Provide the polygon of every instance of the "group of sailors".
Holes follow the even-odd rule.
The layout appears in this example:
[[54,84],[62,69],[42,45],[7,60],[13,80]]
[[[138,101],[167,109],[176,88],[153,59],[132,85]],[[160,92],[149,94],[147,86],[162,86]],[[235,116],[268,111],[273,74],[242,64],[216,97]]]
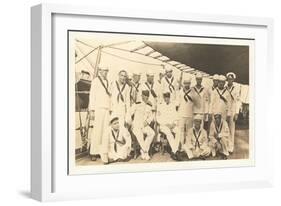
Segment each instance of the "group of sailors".
[[[170,149],[171,158],[175,160],[182,160],[180,154],[185,154],[188,159],[199,158],[204,159],[209,156],[217,156],[223,159],[227,159],[227,156],[233,152],[234,148],[235,124],[237,119],[240,106],[239,101],[239,89],[234,83],[236,76],[233,72],[227,73],[226,76],[222,75],[213,75],[213,84],[211,88],[204,87],[202,83],[203,77],[200,72],[195,75],[196,84],[191,88],[191,76],[182,76],[178,81],[174,76],[172,68],[165,68],[165,72],[160,74],[157,80],[153,73],[148,72],[145,79],[141,80],[141,73],[136,72],[129,76],[126,70],[119,71],[117,80],[110,83],[107,77],[109,70],[108,66],[100,65],[98,68],[98,75],[92,81],[89,99],[89,108],[91,120],[94,121],[94,127],[89,135],[90,143],[89,151],[92,160],[96,161],[99,157],[105,165],[106,164],[117,161],[127,161],[134,156],[136,158],[139,153],[142,160],[150,160],[152,155],[151,151],[155,145],[161,146],[162,140],[165,139]],[[135,149],[138,144],[139,150]]]

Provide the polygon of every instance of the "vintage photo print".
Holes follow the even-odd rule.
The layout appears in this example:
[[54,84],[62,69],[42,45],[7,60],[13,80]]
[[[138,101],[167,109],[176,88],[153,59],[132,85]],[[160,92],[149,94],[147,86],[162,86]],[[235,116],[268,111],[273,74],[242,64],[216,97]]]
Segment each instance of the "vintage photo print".
[[254,39],[234,39],[219,37],[203,37],[143,34],[117,33],[68,30],[68,37],[68,161],[69,169],[68,174],[83,174],[154,171],[205,168],[252,166],[254,161],[254,140],[253,127],[254,117],[252,113],[253,103]]

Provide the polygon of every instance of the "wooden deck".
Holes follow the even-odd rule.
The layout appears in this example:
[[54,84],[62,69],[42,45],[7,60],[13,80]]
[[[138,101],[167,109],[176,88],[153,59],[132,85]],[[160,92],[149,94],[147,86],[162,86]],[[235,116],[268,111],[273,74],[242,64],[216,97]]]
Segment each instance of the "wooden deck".
[[[230,159],[247,159],[249,156],[249,131],[248,129],[244,130],[236,130],[235,137],[235,145],[234,152],[227,158]],[[159,153],[155,153],[149,161],[142,160],[139,156],[137,159],[133,159],[129,160],[131,161],[119,163],[121,162],[113,163],[110,164],[119,164],[138,163],[142,163],[147,162],[151,163],[156,162],[168,162],[173,161],[168,153],[166,153],[163,155]],[[101,165],[103,164],[99,158],[97,161],[91,161],[89,156],[85,156],[76,160],[76,164],[80,166],[97,165]],[[207,158],[207,160],[212,160],[217,159],[219,158],[215,158],[209,157],[211,158]]]

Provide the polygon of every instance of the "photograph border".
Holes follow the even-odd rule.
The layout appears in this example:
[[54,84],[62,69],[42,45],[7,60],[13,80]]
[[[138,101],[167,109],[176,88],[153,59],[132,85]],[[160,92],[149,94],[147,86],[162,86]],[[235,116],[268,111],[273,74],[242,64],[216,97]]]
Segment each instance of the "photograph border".
[[[170,38],[176,37],[206,39],[217,39],[231,41],[238,41],[237,45],[229,42],[225,43],[208,43],[184,42],[182,43],[191,44],[213,45],[242,46],[249,46],[249,90],[251,93],[251,102],[254,98],[254,83],[253,79],[255,67],[254,63],[255,57],[255,38],[218,37],[206,36],[184,35],[163,34],[145,33],[116,32],[108,31],[86,30],[67,29],[67,88],[68,96],[67,94],[68,109],[67,125],[68,129],[67,134],[68,149],[67,147],[68,157],[67,166],[68,168],[67,175],[104,174],[125,173],[134,172],[152,172],[171,171],[199,169],[206,169],[213,168],[211,169],[240,167],[255,167],[255,154],[254,125],[255,114],[250,111],[249,128],[249,144],[248,153],[249,155],[247,159],[238,159],[216,160],[195,161],[167,162],[155,162],[131,163],[138,168],[133,170],[129,163],[114,165],[96,165],[88,166],[90,165],[77,166],[74,162],[74,166],[69,163],[76,160],[70,157],[70,151],[73,150],[73,140],[70,139],[70,132],[72,128],[69,127],[70,118],[70,103],[69,99],[70,93],[69,88],[71,83],[69,79],[70,71],[70,49],[69,47],[70,41],[69,37],[71,32],[94,34],[107,34],[146,36],[152,36],[156,37],[158,36]],[[242,41],[254,41],[247,44],[239,44],[240,39]],[[154,166],[148,170],[144,167],[149,164],[154,164]],[[251,110],[255,106],[250,103]],[[124,166],[124,169],[120,168]]]

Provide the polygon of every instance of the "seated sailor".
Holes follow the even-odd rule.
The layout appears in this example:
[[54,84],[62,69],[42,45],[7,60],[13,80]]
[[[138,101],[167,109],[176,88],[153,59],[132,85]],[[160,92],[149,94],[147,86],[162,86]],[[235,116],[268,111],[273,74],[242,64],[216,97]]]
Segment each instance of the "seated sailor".
[[147,90],[143,90],[142,93],[142,101],[140,102],[136,102],[136,104],[132,105],[130,113],[130,117],[132,122],[132,131],[136,138],[140,146],[141,158],[145,160],[149,160],[150,159],[149,152],[150,146],[152,142],[155,135],[155,133],[153,129],[152,129],[150,125],[153,120],[153,115],[152,110],[153,110],[151,102],[147,99],[149,99],[150,92]]
[[179,160],[177,158],[177,153],[179,148],[180,136],[180,129],[178,125],[179,120],[178,113],[176,110],[176,106],[175,102],[171,102],[171,97],[169,92],[167,92],[163,94],[164,101],[163,102],[159,104],[157,111],[157,122],[158,122],[160,126],[159,130],[166,136],[172,151],[171,154],[171,158],[175,160]]
[[214,121],[212,121],[210,128],[210,135],[209,133],[210,140],[209,144],[211,148],[212,156],[215,156],[219,154],[222,158],[223,159],[227,159],[227,157],[229,154],[229,148],[228,150],[229,145],[229,141],[230,133],[228,125],[226,121],[224,120],[223,119],[221,113],[216,113],[214,116]]
[[188,130],[187,136],[186,140],[187,140],[183,147],[189,159],[196,158],[204,158],[210,155],[211,151],[209,146],[208,143],[207,133],[205,129],[203,129],[201,125],[202,123],[202,119],[200,115],[196,115],[194,117],[194,121],[193,126],[192,128]]
[[131,149],[131,137],[127,129],[123,126],[119,124],[119,120],[118,117],[113,117],[110,122],[110,129],[108,129],[107,134],[109,145],[108,143],[109,147],[108,154],[109,162],[120,160],[125,161],[125,160],[129,160],[129,156]]

